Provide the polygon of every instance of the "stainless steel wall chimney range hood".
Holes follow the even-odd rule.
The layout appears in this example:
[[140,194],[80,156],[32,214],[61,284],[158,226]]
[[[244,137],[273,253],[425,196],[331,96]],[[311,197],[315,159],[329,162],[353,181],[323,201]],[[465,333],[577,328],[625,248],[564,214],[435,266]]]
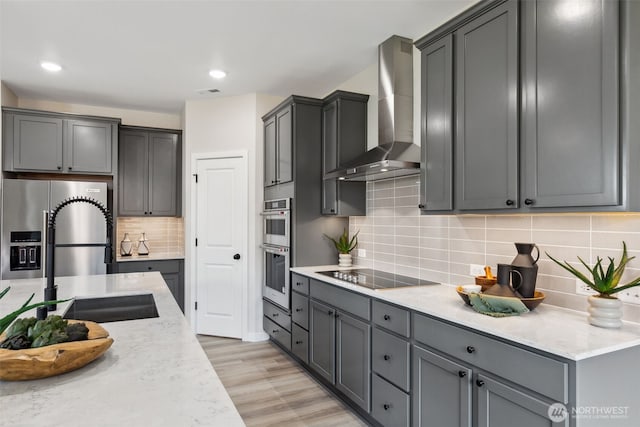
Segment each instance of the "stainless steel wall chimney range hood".
[[413,40],[394,35],[378,46],[378,71],[379,75],[378,90],[378,115],[379,145],[364,153],[352,161],[326,174],[325,179],[335,178],[352,181],[369,181],[418,174],[420,166],[420,147],[413,143]]

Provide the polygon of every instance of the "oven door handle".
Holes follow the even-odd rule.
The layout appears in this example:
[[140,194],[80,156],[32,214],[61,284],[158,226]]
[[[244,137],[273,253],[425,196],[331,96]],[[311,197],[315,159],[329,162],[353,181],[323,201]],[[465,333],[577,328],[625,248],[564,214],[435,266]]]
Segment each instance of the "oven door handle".
[[276,254],[286,254],[289,252],[289,248],[280,247],[276,247],[265,245],[260,245],[261,250],[262,249],[266,252]]
[[276,211],[272,212],[260,212],[259,215],[261,216],[270,217],[268,216],[279,217],[287,216],[289,215],[289,211]]

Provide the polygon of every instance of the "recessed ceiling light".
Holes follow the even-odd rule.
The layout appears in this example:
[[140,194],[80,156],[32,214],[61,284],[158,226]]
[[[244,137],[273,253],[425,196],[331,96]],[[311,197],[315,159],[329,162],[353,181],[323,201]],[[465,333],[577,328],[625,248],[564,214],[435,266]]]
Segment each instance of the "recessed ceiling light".
[[227,73],[221,70],[211,70],[209,73],[209,75],[213,78],[217,79],[221,79],[225,77]]
[[63,68],[58,64],[52,62],[44,61],[40,64],[43,69],[44,69],[51,72],[57,72],[61,70]]

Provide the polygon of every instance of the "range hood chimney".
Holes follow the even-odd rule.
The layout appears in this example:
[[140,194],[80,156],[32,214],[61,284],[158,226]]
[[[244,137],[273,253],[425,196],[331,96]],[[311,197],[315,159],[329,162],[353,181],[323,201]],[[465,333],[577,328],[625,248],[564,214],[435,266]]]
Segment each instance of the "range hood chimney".
[[413,40],[394,35],[378,46],[378,125],[379,141],[377,146],[338,168],[327,173],[323,178],[328,179],[335,178],[352,181],[369,181],[418,174],[420,166],[420,147],[413,143]]

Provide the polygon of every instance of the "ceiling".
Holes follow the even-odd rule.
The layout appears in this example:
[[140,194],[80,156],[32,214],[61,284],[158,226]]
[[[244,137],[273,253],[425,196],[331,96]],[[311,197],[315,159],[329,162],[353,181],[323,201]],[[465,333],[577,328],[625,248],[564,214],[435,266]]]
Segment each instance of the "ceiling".
[[[49,1],[0,0],[0,78],[18,97],[72,103],[173,113],[181,112],[186,99],[229,96],[253,92],[284,96],[292,94],[323,96],[338,85],[376,62],[377,44],[394,34],[417,39],[471,5],[476,0],[389,0],[297,1],[139,0],[63,0]],[[39,65],[44,59],[62,64],[63,71],[53,74],[42,70]],[[214,68],[224,69],[228,74],[224,80],[213,80],[207,73]],[[220,89],[218,94],[199,94],[203,89]]]

